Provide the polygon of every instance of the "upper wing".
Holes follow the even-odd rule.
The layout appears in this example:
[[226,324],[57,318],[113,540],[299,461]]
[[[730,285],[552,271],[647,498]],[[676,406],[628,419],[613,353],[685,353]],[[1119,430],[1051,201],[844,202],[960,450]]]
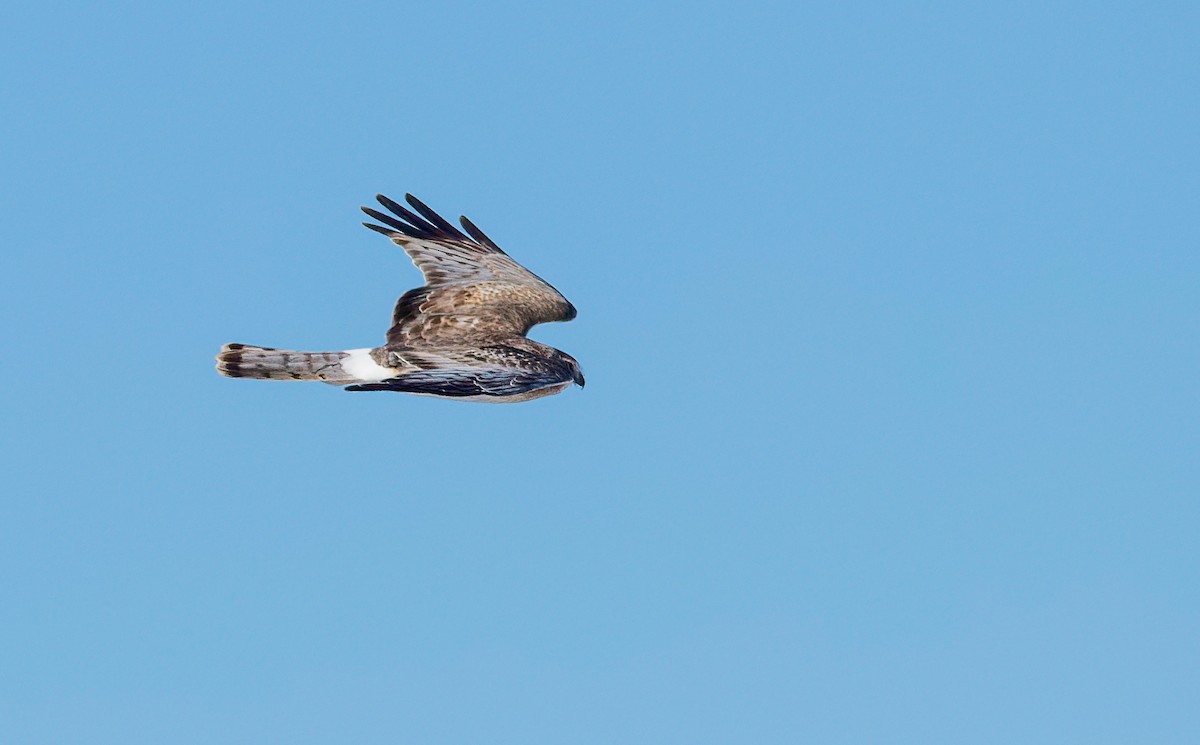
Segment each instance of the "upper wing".
[[397,391],[458,398],[499,398],[516,396],[552,386],[570,383],[573,379],[572,371],[563,363],[505,345],[494,345],[473,349],[441,350],[437,352],[407,352],[404,360],[413,367],[394,378],[380,382],[348,386],[347,391]]
[[406,194],[406,200],[420,215],[414,213],[383,195],[377,195],[377,201],[396,216],[367,207],[361,207],[364,212],[385,225],[363,222],[364,226],[388,236],[405,250],[425,276],[427,286],[466,282],[500,280],[546,285],[543,281],[513,260],[464,216],[460,218],[467,235],[410,194]]
[[459,218],[466,234],[408,193],[405,199],[418,215],[381,194],[376,198],[392,215],[364,206],[363,211],[384,225],[364,222],[365,226],[385,235],[405,250],[426,279],[426,286],[406,293],[397,303],[388,337],[389,345],[444,343],[474,337],[523,335],[536,323],[574,319],[576,309],[550,285],[516,262],[464,216]]

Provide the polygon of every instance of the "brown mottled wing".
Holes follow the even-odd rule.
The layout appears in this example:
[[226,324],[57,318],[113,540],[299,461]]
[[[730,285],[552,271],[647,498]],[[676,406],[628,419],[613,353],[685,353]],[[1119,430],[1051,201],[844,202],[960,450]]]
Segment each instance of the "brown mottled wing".
[[572,381],[572,371],[560,360],[551,359],[503,344],[471,348],[441,349],[434,351],[407,351],[403,356],[412,368],[395,378],[377,383],[360,384],[347,387],[347,391],[397,391],[451,397],[495,398],[509,397]]
[[427,285],[405,293],[394,308],[392,328],[388,332],[388,347],[442,346],[464,341],[523,335],[536,323],[569,320],[575,316],[575,308],[553,287],[517,263],[466,218],[460,217],[464,233],[411,195],[405,197],[415,213],[382,195],[376,198],[392,215],[364,206],[363,211],[384,225],[363,222],[365,226],[383,234],[404,249],[424,275]]

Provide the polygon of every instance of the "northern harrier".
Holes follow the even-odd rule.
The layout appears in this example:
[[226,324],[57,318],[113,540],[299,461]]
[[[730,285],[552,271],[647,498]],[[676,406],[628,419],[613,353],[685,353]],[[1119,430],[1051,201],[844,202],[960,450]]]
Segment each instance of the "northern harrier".
[[364,222],[365,226],[384,235],[403,248],[423,275],[427,285],[404,293],[396,305],[384,346],[331,352],[302,352],[228,343],[217,357],[217,370],[227,377],[281,380],[311,380],[347,386],[348,391],[396,391],[463,400],[494,402],[518,402],[555,394],[575,383],[582,387],[585,381],[576,359],[558,350],[525,338],[534,324],[575,319],[577,309],[558,291],[512,259],[464,216],[460,218],[464,233],[411,195],[405,197],[417,215],[381,194],[376,198],[392,215],[364,206],[363,211],[383,225]]

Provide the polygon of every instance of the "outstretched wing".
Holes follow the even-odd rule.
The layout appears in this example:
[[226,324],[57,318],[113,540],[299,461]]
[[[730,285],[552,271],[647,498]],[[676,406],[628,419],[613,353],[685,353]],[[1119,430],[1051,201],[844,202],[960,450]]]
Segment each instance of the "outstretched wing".
[[435,352],[405,352],[403,361],[411,366],[409,370],[394,378],[380,382],[348,386],[347,391],[395,391],[458,398],[521,400],[540,390],[572,383],[572,370],[563,363],[505,345],[494,345],[485,347],[442,350]]
[[557,290],[512,259],[464,216],[460,218],[462,231],[408,193],[406,200],[416,213],[380,194],[376,198],[391,214],[363,206],[363,211],[383,225],[364,222],[364,226],[383,234],[405,250],[425,278],[426,286],[405,293],[396,304],[387,346],[402,347],[440,345],[462,341],[523,335],[536,323],[574,319],[576,310]]

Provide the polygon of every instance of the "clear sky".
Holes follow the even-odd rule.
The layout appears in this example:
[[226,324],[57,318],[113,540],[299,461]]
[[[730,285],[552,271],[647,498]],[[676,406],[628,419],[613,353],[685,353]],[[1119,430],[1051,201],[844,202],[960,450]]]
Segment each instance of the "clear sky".
[[[1200,352],[1200,54],[1196,3],[604,4],[31,3],[8,9],[1,34],[5,372],[0,573],[0,742],[45,744],[482,743],[1181,743],[1200,734]],[[589,386],[523,405],[493,406],[218,377],[211,357],[227,341],[323,351],[381,343],[394,298],[421,281],[402,251],[357,224],[374,194],[409,191],[451,217],[463,213],[578,306],[578,320],[533,331],[580,360]]]

